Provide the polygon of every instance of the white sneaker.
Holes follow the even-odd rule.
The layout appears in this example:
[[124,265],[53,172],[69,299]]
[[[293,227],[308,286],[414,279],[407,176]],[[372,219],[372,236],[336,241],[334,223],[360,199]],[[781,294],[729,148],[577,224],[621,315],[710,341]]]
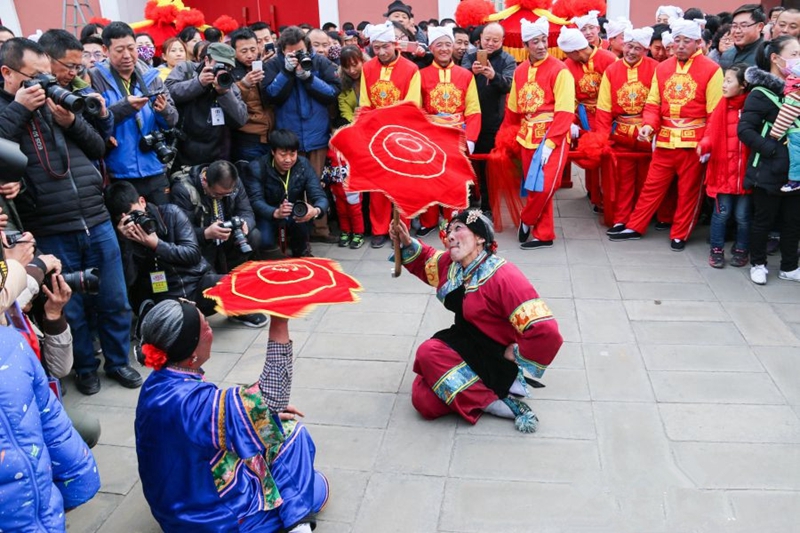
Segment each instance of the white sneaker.
[[780,271],[778,276],[780,279],[798,282],[800,282],[800,268],[790,271]]
[[[765,285],[767,282],[767,278],[768,270],[766,265],[753,265],[750,270],[750,278],[753,283],[761,285]],[[797,280],[800,281],[800,279]]]

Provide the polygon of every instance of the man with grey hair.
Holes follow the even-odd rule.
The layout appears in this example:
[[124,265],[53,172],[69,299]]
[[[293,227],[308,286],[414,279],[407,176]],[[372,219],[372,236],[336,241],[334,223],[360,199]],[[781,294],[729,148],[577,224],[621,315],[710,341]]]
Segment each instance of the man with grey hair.
[[[494,148],[496,136],[504,118],[506,97],[510,91],[516,63],[513,57],[503,50],[504,30],[501,24],[493,22],[486,25],[481,32],[480,51],[486,51],[486,64],[478,60],[478,52],[464,54],[462,66],[472,71],[475,77],[481,112],[481,132],[475,144],[474,154],[488,154]],[[475,162],[475,170],[479,178],[480,196],[480,207],[486,213],[491,214],[485,162]]]

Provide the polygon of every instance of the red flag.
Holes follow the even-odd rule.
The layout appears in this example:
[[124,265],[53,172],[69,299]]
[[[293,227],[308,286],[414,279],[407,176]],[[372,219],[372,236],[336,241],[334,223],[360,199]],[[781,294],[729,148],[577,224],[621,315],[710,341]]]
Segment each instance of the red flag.
[[345,184],[347,191],[379,191],[389,197],[404,217],[411,218],[423,212],[431,205],[439,204],[454,209],[465,209],[468,205],[469,184],[475,180],[474,170],[464,152],[465,144],[463,131],[454,127],[435,124],[412,102],[404,102],[396,105],[378,109],[362,108],[353,124],[338,131],[331,139],[331,145],[342,154],[349,164],[349,177]]

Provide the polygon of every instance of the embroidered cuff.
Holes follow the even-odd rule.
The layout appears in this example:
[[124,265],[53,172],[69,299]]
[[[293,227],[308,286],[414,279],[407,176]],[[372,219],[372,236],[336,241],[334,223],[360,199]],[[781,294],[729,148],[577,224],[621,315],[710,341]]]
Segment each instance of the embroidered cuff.
[[514,351],[515,361],[521,369],[528,372],[533,378],[541,378],[547,367],[525,358],[521,354],[519,350],[519,346],[515,345]]
[[[412,237],[410,246],[405,246],[401,248],[401,254],[402,264],[405,265],[409,264],[415,260],[420,254],[422,250],[422,246],[418,240]],[[395,256],[393,253],[388,260],[392,262],[395,260]]]

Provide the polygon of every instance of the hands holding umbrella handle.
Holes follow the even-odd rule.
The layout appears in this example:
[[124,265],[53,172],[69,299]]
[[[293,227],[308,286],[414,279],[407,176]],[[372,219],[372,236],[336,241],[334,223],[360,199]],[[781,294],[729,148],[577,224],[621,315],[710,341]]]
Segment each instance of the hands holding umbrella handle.
[[411,237],[408,229],[402,220],[393,220],[390,226],[389,235],[393,243],[397,243],[399,240],[399,244],[403,247],[409,246],[411,243]]

